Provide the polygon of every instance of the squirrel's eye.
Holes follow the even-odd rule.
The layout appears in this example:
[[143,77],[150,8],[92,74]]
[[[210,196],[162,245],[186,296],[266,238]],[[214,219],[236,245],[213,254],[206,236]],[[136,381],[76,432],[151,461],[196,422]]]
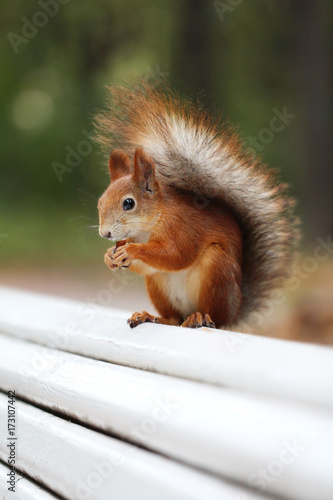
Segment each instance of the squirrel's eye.
[[135,203],[134,199],[130,198],[128,198],[124,200],[123,205],[123,210],[126,211],[131,209],[134,208],[135,204]]

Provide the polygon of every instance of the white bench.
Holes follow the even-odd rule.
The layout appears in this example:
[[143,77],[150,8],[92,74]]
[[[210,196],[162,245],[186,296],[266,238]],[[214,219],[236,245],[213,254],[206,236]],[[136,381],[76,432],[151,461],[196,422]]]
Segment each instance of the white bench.
[[[333,349],[242,334],[205,329],[195,330],[150,324],[142,325],[132,330],[126,324],[127,312],[1,287],[0,292],[0,461],[0,498],[37,499],[113,499],[117,500],[148,499],[249,500],[275,498],[307,500],[333,499]],[[7,392],[16,390],[17,472],[16,493],[8,492]]]

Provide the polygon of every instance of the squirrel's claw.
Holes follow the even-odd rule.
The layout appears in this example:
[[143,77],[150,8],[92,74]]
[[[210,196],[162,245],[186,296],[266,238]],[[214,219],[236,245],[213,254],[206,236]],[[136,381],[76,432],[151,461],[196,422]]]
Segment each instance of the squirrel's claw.
[[205,314],[204,320],[203,322],[203,326],[205,326],[209,328],[214,328],[215,330],[216,326],[215,324],[212,320],[209,314]]

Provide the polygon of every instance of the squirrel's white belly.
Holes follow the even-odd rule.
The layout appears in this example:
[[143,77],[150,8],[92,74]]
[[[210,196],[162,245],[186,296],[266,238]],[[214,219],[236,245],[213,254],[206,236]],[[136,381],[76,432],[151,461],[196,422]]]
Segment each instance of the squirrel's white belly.
[[159,278],[159,283],[163,282],[163,288],[165,295],[167,295],[169,300],[175,309],[180,311],[183,316],[185,317],[197,310],[197,307],[200,289],[200,283],[198,283],[199,277],[199,273],[196,266],[192,266],[189,268],[181,271],[160,273]]

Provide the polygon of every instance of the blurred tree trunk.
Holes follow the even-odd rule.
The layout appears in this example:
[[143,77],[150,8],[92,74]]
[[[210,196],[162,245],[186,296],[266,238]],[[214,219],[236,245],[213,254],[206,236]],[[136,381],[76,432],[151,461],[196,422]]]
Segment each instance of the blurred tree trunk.
[[333,234],[333,172],[332,101],[331,94],[332,84],[331,80],[332,72],[330,55],[331,51],[329,33],[330,26],[328,23],[332,10],[330,2],[314,0],[299,0],[292,4],[295,25],[297,27],[296,62],[299,78],[299,87],[304,113],[303,134],[305,183],[305,197],[304,201],[306,221],[304,226],[309,228],[309,237],[313,240],[320,236],[324,238]]
[[180,23],[179,50],[175,49],[173,67],[174,81],[183,83],[186,91],[193,95],[204,90],[209,96],[212,88],[211,75],[211,63],[210,56],[212,52],[210,47],[212,18],[215,13],[211,3],[206,0],[183,0],[180,12],[182,18]]

